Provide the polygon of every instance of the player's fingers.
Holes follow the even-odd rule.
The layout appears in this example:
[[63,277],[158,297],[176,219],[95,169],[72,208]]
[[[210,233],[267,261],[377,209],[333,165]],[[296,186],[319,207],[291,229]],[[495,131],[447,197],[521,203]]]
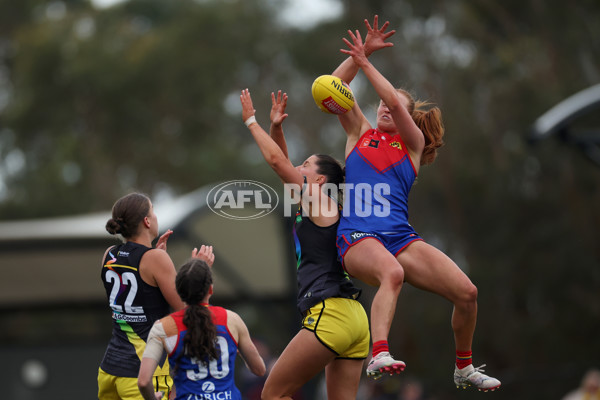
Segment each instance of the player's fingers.
[[362,39],[359,31],[357,29],[356,32],[356,39],[360,42],[362,42]]

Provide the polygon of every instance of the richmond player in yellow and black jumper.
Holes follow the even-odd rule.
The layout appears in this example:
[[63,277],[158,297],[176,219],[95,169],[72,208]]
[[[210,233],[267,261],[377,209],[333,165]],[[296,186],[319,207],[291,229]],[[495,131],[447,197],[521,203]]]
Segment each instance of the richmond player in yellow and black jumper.
[[[152,248],[152,242],[158,235],[158,221],[151,202],[147,196],[139,193],[133,193],[119,199],[113,207],[112,217],[106,224],[107,231],[113,235],[120,234],[125,239],[125,243],[108,248],[103,258],[101,273],[101,279],[105,288],[109,306],[112,312],[112,335],[101,363],[98,375],[98,397],[103,400],[134,399],[142,399],[137,384],[137,379],[141,360],[149,332],[154,322],[167,315],[171,309],[179,310],[185,307],[175,289],[176,271],[172,261],[166,251],[166,242],[172,231],[168,231],[159,238],[156,248]],[[165,353],[155,371],[153,381],[156,391],[162,391],[166,400],[173,386]],[[200,257],[212,264],[212,247],[202,246]]]
[[343,171],[337,160],[325,155],[313,155],[297,168],[293,166],[283,149],[287,149],[281,124],[288,114],[284,114],[287,98],[286,94],[272,94],[271,127],[271,137],[256,123],[250,94],[246,88],[241,95],[243,118],[268,163],[285,183],[300,189],[308,195],[303,200],[312,198],[315,202],[303,201],[295,220],[294,233],[296,246],[298,291],[297,306],[303,317],[302,328],[286,347],[270,372],[262,392],[262,400],[290,398],[306,383],[324,368],[329,400],[356,399],[363,363],[368,354],[370,337],[367,316],[361,304],[356,300],[360,292],[353,284],[337,259],[335,240],[339,216],[337,201],[325,194],[321,188],[326,184],[336,188],[343,178]]

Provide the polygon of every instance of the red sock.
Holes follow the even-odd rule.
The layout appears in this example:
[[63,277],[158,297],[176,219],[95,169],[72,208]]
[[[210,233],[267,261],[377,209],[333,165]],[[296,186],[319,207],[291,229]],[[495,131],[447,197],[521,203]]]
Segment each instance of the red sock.
[[379,353],[384,352],[389,352],[389,348],[388,343],[385,339],[380,341],[374,342],[373,345],[372,354],[373,358],[377,356]]
[[456,351],[456,364],[459,369],[461,369],[467,366],[472,364],[472,351]]

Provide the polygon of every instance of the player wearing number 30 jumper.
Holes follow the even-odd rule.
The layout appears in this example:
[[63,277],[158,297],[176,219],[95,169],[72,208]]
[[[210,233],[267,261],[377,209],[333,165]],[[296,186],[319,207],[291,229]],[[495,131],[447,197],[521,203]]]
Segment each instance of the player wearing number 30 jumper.
[[203,261],[193,257],[179,269],[176,279],[176,290],[187,305],[185,309],[174,313],[156,322],[150,333],[140,368],[138,380],[139,388],[145,400],[155,400],[156,395],[152,383],[152,373],[160,361],[164,349],[169,353],[169,361],[174,378],[176,399],[222,399],[241,400],[241,395],[234,382],[234,368],[238,348],[249,369],[258,376],[264,375],[266,371],[265,364],[252,341],[246,325],[240,317],[232,311],[207,304],[213,292],[211,268]]

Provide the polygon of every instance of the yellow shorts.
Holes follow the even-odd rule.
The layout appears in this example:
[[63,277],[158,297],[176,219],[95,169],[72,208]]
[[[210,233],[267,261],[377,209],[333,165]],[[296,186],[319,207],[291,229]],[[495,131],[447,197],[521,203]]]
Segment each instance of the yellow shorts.
[[302,327],[313,332],[319,341],[328,348],[337,354],[337,358],[358,359],[365,359],[369,353],[370,336],[368,319],[364,309],[358,301],[352,299],[332,297],[325,300],[307,310],[302,321]]
[[[98,399],[103,400],[141,400],[142,396],[137,385],[137,378],[125,377],[119,377],[111,375],[99,368],[98,377]],[[173,387],[173,382],[171,376],[167,375],[154,375],[153,381],[155,392],[160,391],[164,393],[162,400],[168,400],[169,394]]]

